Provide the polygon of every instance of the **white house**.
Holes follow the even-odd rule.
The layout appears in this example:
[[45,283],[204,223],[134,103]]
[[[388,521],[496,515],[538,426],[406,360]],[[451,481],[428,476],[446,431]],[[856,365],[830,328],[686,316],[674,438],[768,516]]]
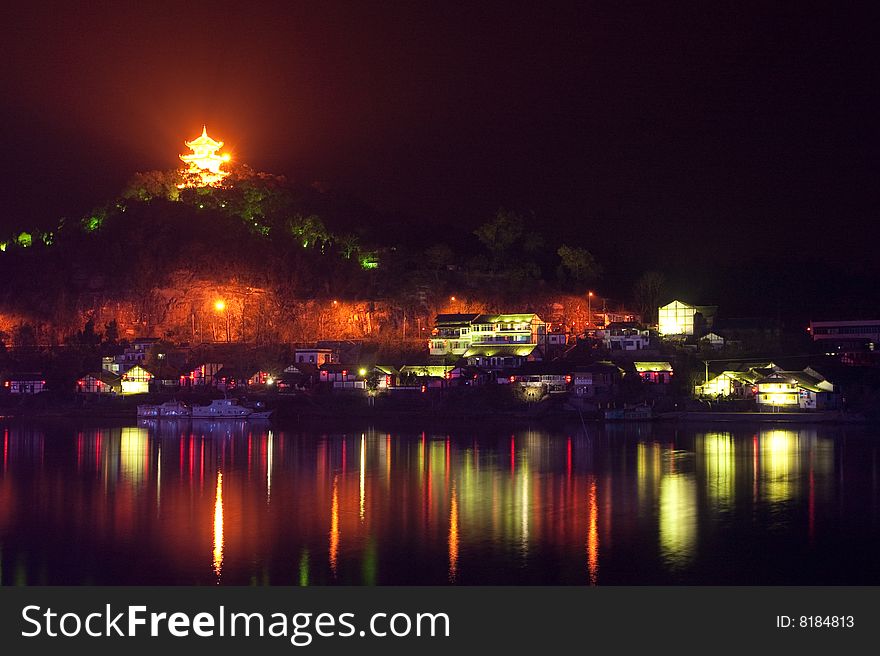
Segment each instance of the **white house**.
[[545,347],[547,339],[546,323],[533,313],[493,314],[449,314],[437,316],[432,337],[429,341],[429,354],[434,356],[441,355],[455,355],[471,357],[474,347],[509,346],[538,346]]
[[779,371],[757,381],[756,403],[759,410],[797,409],[806,410],[826,409],[836,406],[837,398],[834,385],[817,372],[809,367],[802,371]]
[[441,314],[436,316],[432,336],[429,340],[429,354],[433,356],[458,355],[463,355],[471,344],[471,323],[480,315],[472,313],[457,313],[455,314]]
[[634,351],[648,349],[650,346],[650,331],[643,326],[634,322],[613,322],[604,328],[601,332],[603,343],[606,349],[611,350]]

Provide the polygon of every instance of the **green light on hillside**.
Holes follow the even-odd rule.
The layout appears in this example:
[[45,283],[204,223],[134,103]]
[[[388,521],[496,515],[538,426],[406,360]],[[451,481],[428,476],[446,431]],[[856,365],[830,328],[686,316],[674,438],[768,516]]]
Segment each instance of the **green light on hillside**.
[[24,248],[31,247],[33,239],[31,234],[26,232],[22,232],[17,236],[15,240],[18,245]]
[[91,216],[83,219],[82,224],[83,229],[87,232],[93,232],[100,228],[103,222],[102,218],[98,216]]
[[46,232],[40,234],[41,239],[46,246],[51,246],[54,241],[54,233],[50,232]]
[[0,252],[5,252],[7,248],[8,244],[8,241],[3,241],[1,242],[0,243]]
[[375,269],[379,267],[379,258],[374,254],[369,254],[361,257],[360,262],[361,267],[366,270],[370,270]]

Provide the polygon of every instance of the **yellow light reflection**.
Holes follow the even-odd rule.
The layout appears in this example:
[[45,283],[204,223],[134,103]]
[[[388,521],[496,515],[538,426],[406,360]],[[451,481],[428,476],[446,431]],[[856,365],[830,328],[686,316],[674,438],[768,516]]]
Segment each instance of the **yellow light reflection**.
[[453,485],[450,507],[450,523],[448,540],[449,562],[449,577],[450,581],[454,581],[457,573],[459,542],[459,523],[458,508],[457,491]]
[[147,428],[131,427],[125,427],[121,429],[120,442],[120,466],[122,478],[138,486],[144,481],[148,455],[148,432]]
[[338,476],[334,476],[332,492],[331,513],[331,521],[329,551],[329,561],[332,574],[335,577],[337,573],[337,563],[339,540],[338,487]]
[[717,508],[729,506],[733,502],[735,481],[735,460],[734,445],[732,437],[729,433],[710,433],[705,435],[698,445],[702,444],[702,450],[698,454],[701,458],[706,478],[707,493],[710,503]]
[[676,567],[686,564],[692,557],[696,543],[697,527],[697,502],[696,483],[691,475],[679,473],[663,475],[660,486],[659,523],[659,541],[662,555],[671,566]]
[[223,521],[224,517],[223,512],[222,485],[222,473],[218,471],[217,478],[215,498],[214,521],[213,527],[214,531],[213,566],[214,573],[218,578],[218,584],[222,568],[224,542]]
[[595,477],[591,477],[588,501],[589,514],[588,519],[587,552],[588,560],[588,568],[590,584],[594,586],[597,584],[598,570],[599,543],[597,489]]
[[365,516],[365,471],[366,449],[365,436],[362,434],[360,445],[359,499],[359,516],[361,521],[363,521]]
[[797,458],[798,442],[798,435],[795,431],[787,430],[772,430],[761,434],[760,440],[761,481],[763,494],[766,500],[775,503],[789,500],[795,494],[795,487],[792,481],[797,472],[798,466]]

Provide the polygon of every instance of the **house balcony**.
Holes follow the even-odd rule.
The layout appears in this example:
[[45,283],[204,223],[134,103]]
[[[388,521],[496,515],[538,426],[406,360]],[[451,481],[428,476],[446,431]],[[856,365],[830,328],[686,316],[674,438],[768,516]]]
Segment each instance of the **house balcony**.
[[521,345],[534,344],[531,333],[511,335],[484,335],[486,336],[475,335],[472,341],[473,345],[502,344],[512,344]]
[[456,340],[440,339],[431,339],[429,345],[429,355],[433,356],[456,355],[463,355],[471,345],[467,340],[454,339]]

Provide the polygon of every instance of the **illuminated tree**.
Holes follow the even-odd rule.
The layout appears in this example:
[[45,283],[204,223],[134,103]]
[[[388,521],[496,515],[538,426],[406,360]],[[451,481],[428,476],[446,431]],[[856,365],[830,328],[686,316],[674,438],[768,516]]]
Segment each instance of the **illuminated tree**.
[[323,250],[326,245],[332,240],[332,237],[324,225],[321,219],[316,215],[310,215],[306,217],[298,214],[287,221],[288,229],[292,235],[300,241],[303,248],[314,247]]
[[[183,182],[181,171],[176,170],[172,171],[152,171],[135,174],[121,194],[123,198],[147,201],[157,198],[175,201],[180,198],[180,186]],[[103,217],[99,214],[93,214],[93,216],[102,218],[95,227],[100,227],[100,224],[106,216],[106,211]]]

